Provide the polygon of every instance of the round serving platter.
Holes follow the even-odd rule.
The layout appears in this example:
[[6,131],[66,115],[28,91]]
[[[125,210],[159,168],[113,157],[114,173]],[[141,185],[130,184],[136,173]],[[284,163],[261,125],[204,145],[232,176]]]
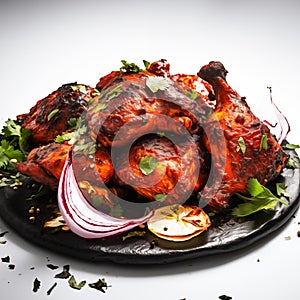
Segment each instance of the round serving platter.
[[[69,231],[61,231],[53,232],[43,229],[43,223],[50,213],[51,204],[48,199],[41,197],[28,200],[33,192],[30,188],[32,181],[26,177],[21,177],[24,184],[15,190],[9,187],[0,188],[0,217],[23,238],[32,243],[62,254],[89,261],[108,261],[123,264],[157,264],[177,262],[201,257],[229,252],[245,248],[260,240],[274,232],[284,225],[294,214],[298,208],[300,199],[300,182],[299,163],[297,159],[295,168],[286,168],[276,181],[284,183],[287,187],[286,192],[291,196],[288,198],[289,206],[281,205],[274,211],[262,211],[237,221],[228,216],[213,222],[213,224],[207,231],[188,241],[182,242],[172,242],[157,238],[145,229],[137,229],[141,231],[146,231],[146,235],[124,238],[128,233],[103,239],[94,239],[90,240],[82,238]],[[32,205],[41,209],[34,222],[29,220],[29,210]],[[295,151],[288,151],[291,156],[296,156]],[[53,200],[55,204],[55,195]]]

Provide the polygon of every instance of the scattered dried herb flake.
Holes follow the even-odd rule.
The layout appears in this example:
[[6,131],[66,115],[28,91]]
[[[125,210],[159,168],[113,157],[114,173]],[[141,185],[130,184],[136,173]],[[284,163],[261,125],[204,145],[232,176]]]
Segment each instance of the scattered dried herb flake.
[[65,265],[63,266],[63,270],[62,272],[55,275],[55,278],[64,279],[68,279],[71,275],[69,271],[70,270],[70,266],[69,265]]
[[55,282],[48,290],[46,293],[48,294],[46,295],[50,295],[53,290],[57,285],[57,282]]
[[108,286],[104,278],[100,279],[97,282],[88,284],[89,286],[90,287],[98,290],[104,293],[105,293],[108,287],[112,287],[110,286]]
[[35,292],[36,293],[39,289],[41,285],[41,283],[39,279],[37,278],[36,277],[33,283],[33,292]]
[[68,281],[69,285],[71,288],[79,290],[85,286],[86,282],[87,281],[82,281],[79,283],[77,283],[74,276],[72,275]]

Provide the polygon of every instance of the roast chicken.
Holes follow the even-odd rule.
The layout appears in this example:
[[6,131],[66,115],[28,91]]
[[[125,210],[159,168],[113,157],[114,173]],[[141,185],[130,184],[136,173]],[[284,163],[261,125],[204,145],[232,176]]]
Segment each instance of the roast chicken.
[[[31,139],[33,147],[25,162],[16,164],[19,171],[56,190],[65,159],[72,148],[74,169],[80,186],[86,191],[91,190],[98,196],[106,199],[106,205],[115,206],[104,187],[107,185],[113,193],[125,195],[124,191],[128,188],[136,193],[136,201],[158,202],[162,205],[173,203],[183,203],[191,199],[201,207],[206,207],[216,212],[222,211],[230,206],[232,197],[236,192],[246,192],[246,185],[249,179],[254,177],[264,184],[279,175],[286,163],[287,156],[267,126],[252,113],[244,98],[231,88],[226,81],[227,72],[221,62],[212,62],[202,68],[197,75],[170,74],[170,66],[166,60],[160,60],[149,65],[146,70],[130,71],[114,71],[101,78],[94,88],[84,85],[85,91],[67,84],[37,103],[28,114],[20,115],[18,119],[22,126],[31,130]],[[61,144],[54,142],[56,136],[71,130],[68,126],[69,118],[82,118],[82,127],[77,129],[87,128],[74,144],[65,142]],[[95,145],[95,151],[88,154],[84,145]],[[147,162],[148,172],[144,170],[141,164]],[[49,118],[53,110],[58,113]]]
[[32,107],[28,113],[17,116],[18,121],[23,127],[28,129],[31,131],[30,142],[35,146],[44,145],[55,140],[56,136],[69,129],[68,121],[72,118],[77,118],[86,110],[87,102],[92,96],[94,89],[89,86],[75,83],[71,83],[69,84],[64,84],[55,91],[46,97],[40,100]]

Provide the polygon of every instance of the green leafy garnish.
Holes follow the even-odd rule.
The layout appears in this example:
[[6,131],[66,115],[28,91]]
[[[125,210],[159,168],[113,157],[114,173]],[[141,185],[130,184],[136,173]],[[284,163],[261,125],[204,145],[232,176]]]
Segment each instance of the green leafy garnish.
[[68,282],[70,287],[75,289],[80,290],[81,288],[85,286],[86,282],[87,281],[82,281],[79,283],[77,283],[74,276],[73,275],[69,278]]
[[59,111],[59,109],[55,109],[53,110],[49,113],[47,117],[47,121],[50,121]]
[[121,60],[122,65],[123,64],[120,68],[121,75],[123,73],[138,73],[142,71],[145,71],[139,67],[134,63],[129,63],[125,60]]
[[290,196],[286,191],[287,186],[283,183],[276,183],[276,191],[278,196],[283,196],[289,198]]
[[130,232],[126,235],[122,237],[123,242],[124,241],[129,238],[134,237],[143,237],[146,233],[146,231],[132,231]]
[[148,68],[151,64],[149,61],[143,60],[143,63],[146,69],[148,69]]
[[195,90],[189,89],[191,90],[187,90],[183,93],[190,98],[192,100],[196,100],[198,97],[199,96],[197,91]]
[[294,144],[286,144],[282,147],[285,149],[292,150],[299,149],[300,147],[300,145]]
[[242,217],[247,216],[261,210],[268,209],[275,209],[277,203],[279,202],[285,205],[289,204],[277,197],[267,188],[259,183],[256,178],[250,178],[247,184],[247,190],[250,196],[246,196],[236,193],[237,196],[246,201],[233,209],[232,214],[235,216]]
[[166,199],[167,195],[168,194],[156,194],[154,197],[156,201],[162,202]]
[[260,142],[260,146],[259,151],[263,150],[262,149],[266,150],[268,149],[267,136],[266,134],[263,134]]
[[162,91],[166,89],[171,85],[171,81],[166,78],[162,77],[155,76],[151,76],[147,78],[146,83],[147,87],[154,93],[158,92],[160,90]]
[[139,167],[141,171],[144,175],[148,175],[152,173],[155,169],[158,163],[158,160],[151,156],[148,156],[144,157],[140,160]]
[[16,149],[6,140],[1,140],[0,149],[0,168],[2,168],[13,167],[13,163],[23,161],[24,157],[24,155],[21,151]]
[[105,293],[108,287],[110,287],[106,282],[104,278],[103,279],[99,279],[97,282],[88,284],[89,286],[90,287],[98,290],[104,293]]
[[2,133],[4,137],[8,142],[11,145],[17,150],[19,150],[23,153],[26,154],[28,150],[28,139],[31,133],[29,129],[23,128],[19,125],[15,123],[15,121],[9,119],[5,122],[6,124],[2,129]]
[[86,87],[83,85],[73,85],[75,86],[71,86],[71,87],[73,91],[79,91],[84,94],[88,93],[87,92]]
[[295,169],[297,168],[297,164],[299,161],[299,156],[295,155],[294,156],[290,156],[286,164],[286,167]]
[[243,155],[245,155],[246,149],[245,141],[244,141],[243,137],[240,137],[238,140],[239,149],[240,149]]

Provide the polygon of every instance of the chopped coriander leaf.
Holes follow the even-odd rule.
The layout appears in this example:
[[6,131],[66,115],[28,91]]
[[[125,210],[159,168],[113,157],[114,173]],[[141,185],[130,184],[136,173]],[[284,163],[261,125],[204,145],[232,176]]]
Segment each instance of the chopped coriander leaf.
[[135,63],[129,63],[125,60],[121,60],[122,65],[123,64],[120,68],[121,75],[123,73],[138,73],[143,71],[142,69],[138,67]]
[[157,76],[151,76],[147,78],[146,83],[147,87],[154,93],[158,92],[160,90],[162,91],[167,89],[171,84],[171,81],[166,78]]
[[110,287],[112,286],[108,286],[104,278],[103,279],[99,279],[97,282],[88,284],[89,286],[90,287],[98,290],[104,293],[105,293],[108,287]]
[[299,149],[300,147],[300,145],[294,144],[286,144],[282,147],[285,149],[292,150]]
[[286,191],[287,186],[283,183],[276,183],[276,191],[278,196],[283,196],[289,198],[290,196]]
[[192,100],[196,100],[198,97],[199,96],[197,91],[190,89],[192,90],[187,90],[183,93],[190,98]]
[[239,149],[240,149],[243,155],[245,155],[246,149],[246,145],[244,140],[243,137],[240,137],[238,140]]
[[299,157],[296,155],[292,156],[290,156],[286,164],[286,167],[296,169],[297,167],[297,162],[299,161]]
[[148,61],[144,60],[143,60],[143,63],[146,69],[152,64]]
[[84,94],[88,93],[87,92],[86,87],[83,85],[73,85],[75,86],[71,86],[71,87],[73,91],[79,91]]
[[57,135],[55,139],[55,142],[59,143],[63,143],[70,140],[74,137],[75,132],[68,132],[66,133],[61,135]]
[[259,151],[263,150],[262,149],[266,150],[268,149],[267,136],[266,134],[263,134],[260,142],[260,146]]
[[156,194],[154,197],[156,201],[162,202],[166,199],[167,195],[168,194]]
[[70,287],[75,289],[80,290],[86,283],[86,281],[82,281],[79,283],[77,283],[74,276],[72,275],[68,281]]
[[70,270],[70,266],[69,265],[65,265],[63,266],[63,270],[62,272],[55,275],[55,278],[64,279],[66,279],[70,277],[71,275],[69,271]]
[[59,111],[59,109],[55,109],[49,113],[47,117],[47,121],[50,121]]
[[261,210],[268,209],[275,209],[277,203],[279,202],[285,205],[289,204],[272,194],[272,192],[267,188],[261,185],[256,178],[250,178],[247,184],[247,190],[251,197],[246,196],[236,193],[237,196],[245,201],[244,203],[240,204],[233,209],[232,214],[236,216],[241,217],[247,216]]
[[145,157],[144,157],[140,160],[139,167],[141,171],[144,175],[148,175],[152,173],[155,169],[158,163],[158,160],[155,158],[151,156],[147,156]]
[[71,130],[72,130],[76,129],[79,117],[78,119],[76,118],[71,118],[67,121],[68,125],[68,129]]
[[12,168],[13,166],[14,161],[19,162],[23,161],[24,157],[24,155],[20,150],[16,149],[6,140],[1,140],[0,149],[0,168]]
[[21,152],[25,154],[26,153],[28,149],[28,145],[27,140],[31,133],[29,129],[23,128],[14,121],[10,119],[9,119],[5,122],[6,124],[2,129],[2,133],[9,143],[11,145],[16,149],[21,151]]
[[39,279],[37,278],[36,277],[33,283],[33,292],[37,292],[39,289],[41,285],[41,283]]
[[134,237],[143,237],[146,233],[146,231],[132,231],[130,232],[126,235],[122,237],[123,242],[124,241],[129,238]]

